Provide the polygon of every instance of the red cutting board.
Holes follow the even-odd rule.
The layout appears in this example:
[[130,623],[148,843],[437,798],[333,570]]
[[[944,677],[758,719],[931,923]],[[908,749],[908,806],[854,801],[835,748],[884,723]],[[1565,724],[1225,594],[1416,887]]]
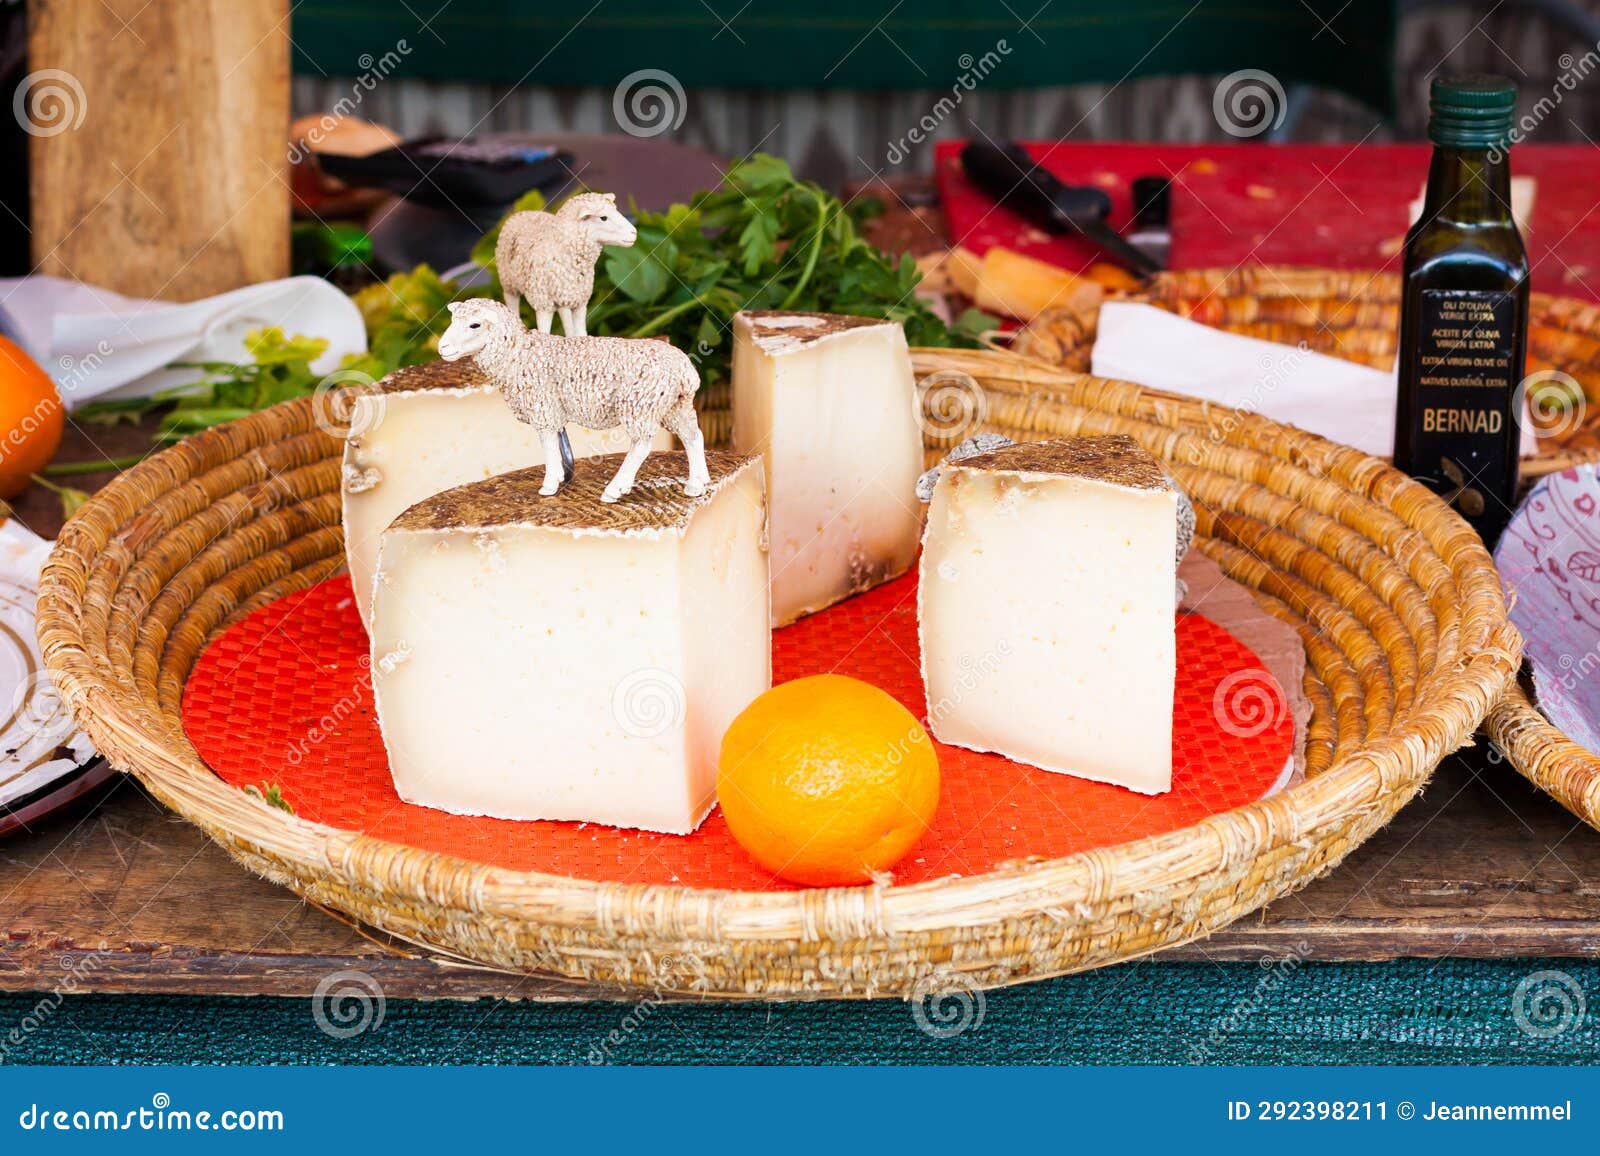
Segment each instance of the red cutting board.
[[[1408,207],[1426,180],[1430,148],[1419,144],[1270,145],[1266,144],[1158,145],[1123,143],[1028,142],[1028,152],[1066,183],[1102,187],[1113,200],[1112,226],[1125,230],[1131,215],[1129,185],[1136,176],[1157,175],[1173,180],[1171,267],[1176,269],[1260,263],[1366,269],[1398,266],[1397,242],[1408,225]],[[1527,239],[1534,289],[1600,301],[1600,222],[1592,191],[1600,181],[1600,151],[1588,146],[1521,145],[1511,151],[1513,172],[1536,177],[1537,189]],[[959,163],[962,141],[942,142],[936,150],[937,178],[952,242],[980,253],[1001,244],[1077,271],[1105,256],[1082,238],[1047,236],[967,182]]]
[[[368,643],[343,576],[265,606],[224,632],[205,650],[188,681],[183,704],[184,727],[204,760],[226,781],[238,787],[275,785],[301,818],[479,862],[594,880],[750,890],[789,889],[743,854],[717,811],[691,836],[671,836],[569,822],[522,822],[458,816],[402,802],[394,791],[372,705]],[[938,744],[943,789],[933,828],[894,873],[901,883],[980,873],[1025,856],[1054,857],[1173,830],[1260,798],[1272,788],[1291,757],[1294,727],[1287,699],[1253,653],[1227,632],[1199,615],[1184,614],[1177,621],[1179,675],[1174,722],[1174,788],[1154,798],[1021,765],[1001,757]],[[827,671],[851,675],[883,688],[920,718],[926,714],[919,669],[914,573],[778,631],[772,637],[775,682]]]

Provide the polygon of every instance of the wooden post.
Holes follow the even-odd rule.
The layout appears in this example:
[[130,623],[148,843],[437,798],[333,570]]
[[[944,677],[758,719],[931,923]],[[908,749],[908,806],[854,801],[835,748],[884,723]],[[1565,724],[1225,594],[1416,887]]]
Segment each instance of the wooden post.
[[287,0],[29,0],[29,76],[22,110],[30,141],[32,258],[36,271],[96,283],[129,295],[190,300],[288,274],[290,198],[288,181],[289,33]]

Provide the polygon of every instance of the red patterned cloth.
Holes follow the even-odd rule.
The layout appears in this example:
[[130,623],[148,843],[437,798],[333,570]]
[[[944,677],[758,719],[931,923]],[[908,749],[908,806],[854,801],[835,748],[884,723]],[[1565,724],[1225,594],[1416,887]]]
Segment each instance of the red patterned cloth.
[[[1081,144],[1032,142],[1028,150],[1064,182],[1100,186],[1113,198],[1112,226],[1125,229],[1131,214],[1129,183],[1141,175],[1161,175],[1173,180],[1171,267],[1181,269],[1252,262],[1342,268],[1398,267],[1398,243],[1408,224],[1408,207],[1425,183],[1430,149],[1427,145]],[[1536,177],[1537,189],[1527,242],[1536,290],[1600,301],[1600,218],[1592,190],[1600,183],[1600,151],[1588,146],[1521,146],[1512,151],[1513,172]],[[951,241],[981,253],[997,243],[1078,270],[1104,257],[1086,240],[1046,236],[968,183],[958,164],[962,142],[944,142],[937,152],[937,180],[948,218]]]

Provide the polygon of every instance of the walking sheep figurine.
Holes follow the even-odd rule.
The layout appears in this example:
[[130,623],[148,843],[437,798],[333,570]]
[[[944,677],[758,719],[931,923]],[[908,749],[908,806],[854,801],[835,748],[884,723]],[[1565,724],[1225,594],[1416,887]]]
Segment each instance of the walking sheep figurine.
[[522,298],[533,308],[540,333],[551,333],[553,313],[559,312],[566,336],[583,336],[586,332],[586,311],[593,292],[595,264],[604,245],[631,246],[638,236],[634,227],[617,208],[613,194],[583,193],[568,198],[556,212],[526,211],[512,214],[504,223],[495,248],[495,259],[506,305],[516,311]]
[[611,504],[630,491],[658,430],[664,428],[677,436],[684,446],[690,468],[683,492],[692,497],[701,495],[710,479],[693,403],[700,377],[689,357],[664,340],[605,337],[557,337],[525,328],[516,309],[492,300],[476,299],[450,303],[451,323],[438,342],[439,353],[446,362],[469,356],[500,392],[517,419],[532,426],[540,433],[545,463],[540,495],[553,496],[568,476],[559,453],[559,438],[570,421],[599,431],[622,426],[632,446],[600,499]]

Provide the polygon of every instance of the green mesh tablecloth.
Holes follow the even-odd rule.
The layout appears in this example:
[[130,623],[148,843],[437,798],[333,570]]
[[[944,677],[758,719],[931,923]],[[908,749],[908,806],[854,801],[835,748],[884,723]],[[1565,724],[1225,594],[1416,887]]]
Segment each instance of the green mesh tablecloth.
[[1201,1055],[1218,1064],[1347,1064],[1585,1063],[1600,1055],[1600,1036],[1586,1007],[1558,1022],[1519,1019],[1513,1007],[1518,989],[1534,973],[1558,971],[1568,996],[1600,992],[1600,965],[1577,961],[1409,961],[1379,964],[1307,964],[1291,969],[1236,965],[1139,963],[985,995],[981,1022],[951,1039],[935,1039],[920,1028],[910,1006],[898,1002],[692,1006],[662,1004],[386,1003],[381,1024],[352,1039],[333,1039],[316,1026],[309,1000],[85,996],[40,1013],[38,995],[0,995],[0,1039],[31,1014],[41,1021],[7,1057],[24,1064],[153,1063],[350,1063],[354,1064],[589,1063],[608,1052],[615,1063],[760,1064],[979,1064],[1192,1063]]

